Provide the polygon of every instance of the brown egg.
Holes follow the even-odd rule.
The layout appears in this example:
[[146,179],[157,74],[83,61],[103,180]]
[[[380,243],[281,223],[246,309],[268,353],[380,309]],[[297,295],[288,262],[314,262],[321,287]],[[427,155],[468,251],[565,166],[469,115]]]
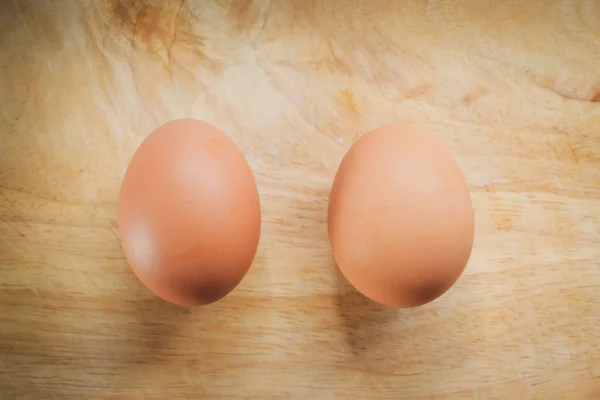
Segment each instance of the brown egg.
[[474,238],[474,215],[468,187],[458,165],[449,152],[426,132],[412,126],[387,126],[369,132],[355,142],[344,158],[336,174],[329,200],[328,219],[328,231],[334,257],[343,275],[357,290],[378,303],[396,307],[414,307],[432,301],[447,291],[461,275],[470,256]]
[[252,172],[244,156],[234,142],[224,133],[208,123],[191,119],[183,119],[169,122],[159,127],[144,140],[133,156],[123,179],[119,202],[119,226],[124,253],[134,272],[143,284],[161,298],[179,305],[190,306],[211,303],[223,297],[237,286],[253,262],[260,236],[261,212],[258,191]]

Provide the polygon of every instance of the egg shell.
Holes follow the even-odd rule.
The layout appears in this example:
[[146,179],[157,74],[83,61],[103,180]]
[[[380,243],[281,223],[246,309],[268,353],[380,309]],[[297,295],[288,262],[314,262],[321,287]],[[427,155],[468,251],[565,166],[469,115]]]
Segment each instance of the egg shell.
[[239,284],[253,262],[260,237],[261,214],[258,190],[251,169],[239,148],[224,132],[205,122],[192,119],[180,119],[163,124],[145,139],[134,154],[123,178],[119,200],[118,221],[124,253],[133,271],[144,285],[161,298],[178,305],[189,306],[211,303],[225,296]]
[[356,141],[342,160],[335,177],[330,196],[328,212],[328,233],[334,257],[343,275],[357,290],[378,303],[396,307],[414,307],[432,301],[447,291],[461,275],[470,257],[474,239],[474,216],[469,190],[458,164],[448,150],[426,132],[413,126],[386,126],[367,133]]

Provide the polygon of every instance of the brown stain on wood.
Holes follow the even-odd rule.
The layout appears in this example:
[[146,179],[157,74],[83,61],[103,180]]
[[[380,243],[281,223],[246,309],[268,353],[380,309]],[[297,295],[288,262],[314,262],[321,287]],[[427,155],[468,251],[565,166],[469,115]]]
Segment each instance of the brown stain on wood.
[[346,107],[351,111],[354,113],[358,113],[358,108],[355,101],[354,94],[350,89],[346,88],[345,88],[340,91],[340,95],[344,98]]
[[302,1],[296,0],[285,2],[272,1],[272,6],[275,19],[282,24],[278,25],[283,29],[287,29],[297,27],[308,29],[315,26],[317,18],[316,12],[319,10],[321,5],[319,1],[315,0],[306,0]]
[[348,76],[350,76],[352,73],[351,69],[347,62],[344,61],[338,58],[335,58],[335,59],[327,64],[333,67],[335,71],[341,74]]
[[410,88],[405,91],[403,95],[404,99],[408,99],[417,98],[426,95],[431,89],[433,85],[429,83],[424,83],[426,84],[421,84]]
[[227,20],[234,25],[237,32],[240,33],[246,33],[258,25],[260,15],[260,11],[254,1],[255,0],[231,0],[227,12]]
[[497,228],[502,231],[510,231],[515,227],[515,223],[512,217],[504,213],[502,213],[494,218],[494,222],[495,222]]
[[113,2],[111,24],[118,34],[123,34],[130,40],[135,51],[142,49],[148,53],[160,56],[169,65],[191,54],[201,60],[205,66],[210,68],[213,72],[217,73],[221,71],[221,63],[214,58],[209,56],[205,50],[206,38],[198,32],[197,23],[194,19],[190,9],[188,1],[184,0],[176,6],[167,3],[163,6],[150,5],[147,1],[135,0],[117,0]]
[[500,196],[495,194],[491,194],[490,198],[492,202],[494,211],[491,213],[491,217],[497,230],[507,232],[516,230],[523,217],[523,205],[517,202],[508,202]]

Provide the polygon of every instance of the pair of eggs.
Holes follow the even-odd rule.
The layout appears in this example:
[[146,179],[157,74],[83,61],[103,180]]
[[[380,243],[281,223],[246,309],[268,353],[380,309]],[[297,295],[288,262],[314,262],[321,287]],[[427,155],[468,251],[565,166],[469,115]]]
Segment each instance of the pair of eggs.
[[[474,234],[474,216],[468,188],[458,165],[448,151],[424,131],[410,126],[387,126],[367,133],[354,143],[342,161],[333,182],[328,209],[328,232],[333,255],[343,275],[357,290],[378,303],[398,307],[413,307],[432,301],[448,290],[460,276],[470,256]],[[192,119],[182,119],[166,123],[150,134],[142,143],[131,160],[122,183],[119,201],[118,221],[124,253],[135,274],[148,289],[165,300],[178,305],[191,306],[211,303],[225,296],[239,284],[252,264],[259,244],[261,225],[261,210],[258,190],[252,171],[240,149],[225,133],[208,123]]]

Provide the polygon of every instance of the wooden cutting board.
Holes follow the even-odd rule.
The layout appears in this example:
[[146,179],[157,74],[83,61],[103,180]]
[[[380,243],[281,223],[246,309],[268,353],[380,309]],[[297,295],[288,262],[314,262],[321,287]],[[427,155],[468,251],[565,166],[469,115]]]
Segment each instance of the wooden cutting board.
[[[13,0],[0,2],[0,391],[2,399],[226,399],[600,399],[600,4],[594,0],[534,1],[449,0],[165,1],[120,0],[91,2]],[[468,267],[456,286],[436,302],[416,309],[397,310],[380,307],[355,293],[339,276],[331,256],[326,233],[327,197],[336,168],[352,142],[366,131],[388,123],[411,123],[427,129],[453,151],[467,178],[476,212],[476,243]],[[239,287],[221,302],[191,310],[172,306],[154,297],[135,278],[123,257],[115,218],[119,185],[130,156],[146,135],[161,123],[180,116],[208,120],[231,135],[246,155],[257,178],[263,209],[262,237],[256,261]]]

